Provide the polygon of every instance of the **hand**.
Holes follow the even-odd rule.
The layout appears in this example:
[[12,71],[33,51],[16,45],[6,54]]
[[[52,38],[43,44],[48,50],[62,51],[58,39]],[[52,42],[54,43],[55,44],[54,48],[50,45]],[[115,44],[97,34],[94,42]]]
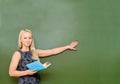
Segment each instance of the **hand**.
[[32,75],[36,73],[38,71],[32,70],[26,70],[27,75]]
[[76,50],[76,48],[74,48],[78,45],[78,41],[74,41],[68,45],[70,47],[68,49],[72,50]]

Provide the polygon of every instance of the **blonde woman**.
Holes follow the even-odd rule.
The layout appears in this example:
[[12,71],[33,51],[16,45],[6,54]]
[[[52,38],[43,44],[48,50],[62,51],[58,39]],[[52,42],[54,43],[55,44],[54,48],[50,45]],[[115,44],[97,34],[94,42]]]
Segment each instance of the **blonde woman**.
[[36,60],[39,60],[39,57],[44,57],[54,55],[62,52],[69,49],[70,50],[76,50],[76,48],[75,48],[78,44],[78,42],[76,41],[73,42],[68,45],[56,48],[55,48],[48,50],[35,49],[34,42],[34,40],[33,35],[31,31],[27,29],[23,29],[25,30],[21,30],[19,34],[18,43],[18,48],[20,48],[16,51],[14,53],[12,57],[11,62],[9,68],[9,75],[12,76],[16,77],[20,77],[18,83],[19,84],[40,84],[40,79],[39,75],[36,71],[32,70],[28,70],[28,67],[27,69],[26,64],[30,63]]

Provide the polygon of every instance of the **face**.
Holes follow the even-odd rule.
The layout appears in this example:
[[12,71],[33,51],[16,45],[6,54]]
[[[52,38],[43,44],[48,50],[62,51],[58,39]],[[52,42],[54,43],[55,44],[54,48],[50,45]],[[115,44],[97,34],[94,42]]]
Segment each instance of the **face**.
[[24,32],[21,37],[21,42],[23,47],[27,47],[31,46],[32,41],[32,37],[31,33],[27,32]]

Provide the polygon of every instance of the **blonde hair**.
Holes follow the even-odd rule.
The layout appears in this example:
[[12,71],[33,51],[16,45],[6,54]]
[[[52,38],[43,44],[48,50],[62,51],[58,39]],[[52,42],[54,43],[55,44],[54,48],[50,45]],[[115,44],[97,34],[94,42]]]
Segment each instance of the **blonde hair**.
[[29,50],[30,50],[32,54],[32,58],[36,60],[39,60],[39,58],[37,54],[35,52],[35,48],[33,35],[31,30],[27,29],[24,29],[20,31],[18,41],[18,49],[21,49],[22,48],[21,37],[23,34],[23,33],[27,32],[31,33],[32,37],[32,42],[30,46],[29,45]]

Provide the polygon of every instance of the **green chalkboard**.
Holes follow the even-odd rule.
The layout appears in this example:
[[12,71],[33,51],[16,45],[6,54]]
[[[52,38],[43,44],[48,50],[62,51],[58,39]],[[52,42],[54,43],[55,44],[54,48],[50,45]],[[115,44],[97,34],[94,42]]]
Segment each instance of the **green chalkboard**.
[[43,49],[48,49],[65,45],[69,43],[74,40],[78,40],[79,44],[77,47],[78,50],[74,52],[72,51],[65,51],[65,52],[55,56],[41,59],[42,62],[49,61],[53,64],[49,68],[39,73],[41,77],[41,84],[120,84],[120,41],[120,1],[118,0],[0,0],[0,84],[17,84],[18,78],[13,77],[9,77],[8,73],[10,60],[14,51],[17,50],[17,43],[19,31],[22,29],[27,28],[33,31],[34,36],[35,40],[35,47]]

